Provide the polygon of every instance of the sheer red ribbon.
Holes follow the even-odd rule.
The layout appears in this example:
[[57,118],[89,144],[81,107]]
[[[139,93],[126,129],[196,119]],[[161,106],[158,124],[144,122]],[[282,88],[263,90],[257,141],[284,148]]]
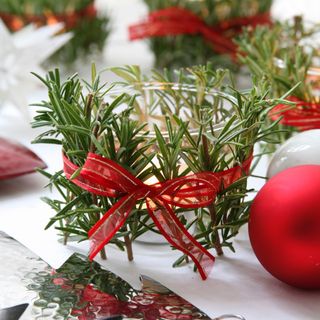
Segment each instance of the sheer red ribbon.
[[275,121],[281,117],[280,123],[286,125],[295,127],[302,131],[307,130],[320,128],[320,103],[313,103],[305,102],[294,96],[289,96],[287,100],[295,103],[295,106],[293,107],[289,105],[281,104],[278,105],[273,108],[270,114],[270,118]]
[[66,29],[73,29],[81,20],[85,18],[89,19],[95,18],[97,13],[94,4],[90,4],[82,9],[65,13],[55,13],[49,12],[42,15],[32,15],[26,14],[22,16],[20,15],[16,15],[4,12],[0,12],[0,17],[8,27],[12,31],[18,31],[26,25],[32,23],[42,26],[43,25],[50,25],[59,22],[64,22]]
[[[158,229],[170,244],[190,257],[196,265],[202,278],[206,279],[212,267],[215,258],[190,234],[175,214],[172,207],[191,208],[199,208],[207,206],[213,202],[221,187],[227,187],[241,177],[243,173],[248,174],[252,160],[252,155],[240,165],[224,171],[215,173],[211,172],[202,172],[150,185],[144,183],[114,161],[93,153],[89,153],[80,173],[72,182],[93,194],[107,197],[120,198],[116,204],[92,227],[88,234],[91,241],[91,247],[89,256],[92,260],[113,237],[124,224],[138,200],[145,200],[148,212]],[[65,174],[68,180],[79,167],[73,163],[64,155],[64,170]]]
[[160,37],[174,35],[191,35],[200,34],[211,44],[214,51],[221,54],[229,54],[235,56],[237,47],[233,42],[233,37],[237,34],[241,32],[242,27],[249,26],[255,27],[255,26],[263,24],[271,24],[270,13],[267,12],[251,16],[234,18],[226,21],[223,21],[213,26],[208,26],[203,20],[190,10],[179,7],[172,7],[155,11],[149,14],[147,20],[129,27],[129,34],[130,40],[142,39],[152,37]]

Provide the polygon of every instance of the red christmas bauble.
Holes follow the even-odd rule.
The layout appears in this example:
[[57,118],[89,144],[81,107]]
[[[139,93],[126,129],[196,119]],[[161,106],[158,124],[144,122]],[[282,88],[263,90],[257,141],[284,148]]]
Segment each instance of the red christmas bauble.
[[249,235],[252,247],[258,259],[267,271],[280,280],[292,286],[309,289],[320,289],[320,165],[305,165],[287,169],[272,177],[264,186],[257,195],[251,207],[249,223]]

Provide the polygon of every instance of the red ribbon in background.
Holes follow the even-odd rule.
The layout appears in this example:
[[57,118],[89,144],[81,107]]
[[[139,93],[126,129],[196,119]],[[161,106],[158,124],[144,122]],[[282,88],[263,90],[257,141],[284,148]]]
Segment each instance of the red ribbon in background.
[[289,96],[287,100],[295,103],[295,106],[293,107],[289,105],[281,104],[278,105],[273,108],[270,114],[270,118],[275,121],[282,117],[283,117],[279,122],[284,125],[293,126],[302,131],[313,129],[320,129],[320,103],[312,103],[303,101],[298,98],[294,96]]
[[74,11],[63,13],[54,13],[50,11],[46,12],[42,15],[31,15],[27,14],[23,15],[16,15],[4,12],[0,12],[0,17],[8,27],[12,31],[17,31],[21,29],[26,25],[32,23],[40,26],[45,25],[51,25],[60,22],[64,23],[67,30],[69,30],[74,28],[82,19],[87,18],[91,19],[95,18],[97,13],[94,4],[90,4],[82,9]]
[[190,10],[179,7],[169,7],[169,8],[158,10],[150,13],[146,21],[133,25],[129,27],[129,34],[130,40],[142,39],[152,37],[160,37],[174,35],[192,35],[199,34],[203,36],[205,40],[209,42],[215,52],[222,54],[229,54],[235,58],[237,47],[233,42],[233,37],[241,32],[242,27],[249,26],[255,27],[255,26],[263,24],[271,24],[270,13],[267,12],[251,16],[233,18],[229,20],[223,21],[213,26],[207,25],[203,20]]
[[[104,214],[102,218],[92,227],[88,234],[91,241],[90,257],[91,261],[113,237],[124,224],[138,200],[145,200],[147,205],[148,213],[161,233],[172,246],[189,256],[196,265],[203,280],[207,278],[215,259],[188,231],[180,221],[173,211],[172,206],[184,208],[197,208],[206,207],[214,201],[222,186],[225,188],[240,178],[244,173],[248,174],[252,160],[252,155],[240,165],[221,172],[202,172],[150,185],[144,183],[114,161],[89,152],[87,158],[79,175],[71,181],[85,190],[97,195],[115,198],[120,198],[116,204]],[[79,167],[73,163],[64,155],[64,170],[65,174],[68,180]]]

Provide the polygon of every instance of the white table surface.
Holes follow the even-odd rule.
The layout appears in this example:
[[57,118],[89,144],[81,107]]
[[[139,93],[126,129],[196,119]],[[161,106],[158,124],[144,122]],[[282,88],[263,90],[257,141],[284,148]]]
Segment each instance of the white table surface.
[[[275,279],[260,266],[251,249],[245,227],[236,241],[236,254],[227,252],[225,256],[216,260],[214,269],[207,281],[201,281],[199,277],[191,271],[191,266],[175,269],[170,267],[177,254],[172,252],[165,246],[144,246],[140,244],[135,244],[135,262],[128,263],[124,254],[113,248],[108,248],[108,260],[102,265],[121,276],[135,286],[139,286],[138,278],[139,274],[150,275],[212,316],[227,313],[242,314],[248,320],[313,320],[320,319],[320,291],[302,291],[288,286]],[[0,229],[12,235],[54,267],[58,266],[74,251],[86,253],[86,243],[80,246],[72,244],[66,248],[57,243],[54,231],[44,235],[42,228],[49,216],[53,214],[38,198],[50,193],[42,188],[46,184],[47,180],[38,174],[35,174],[0,182]],[[112,10],[115,17],[113,23],[114,33],[105,52],[106,65],[115,65],[136,63],[142,65],[143,69],[148,70],[152,64],[152,55],[147,49],[147,45],[142,42],[130,43],[126,41],[125,23],[136,21],[146,10],[138,0],[107,0],[99,0],[99,7],[107,3],[108,10]],[[37,132],[30,129],[29,120],[21,118],[14,110],[7,108],[0,113],[0,135],[19,141],[32,149],[47,162],[50,173],[62,168],[60,147],[43,145],[31,145],[30,141],[36,136]],[[296,1],[277,0],[273,10],[276,16],[286,16],[309,10],[309,19],[317,19],[320,14],[320,1]],[[40,90],[30,94],[30,102],[34,102],[45,96],[45,91]],[[268,162],[264,158],[258,169],[258,174],[264,174]],[[264,181],[251,180],[250,184],[259,189]],[[30,236],[26,240],[25,229],[30,230]],[[38,244],[45,241],[46,248]]]

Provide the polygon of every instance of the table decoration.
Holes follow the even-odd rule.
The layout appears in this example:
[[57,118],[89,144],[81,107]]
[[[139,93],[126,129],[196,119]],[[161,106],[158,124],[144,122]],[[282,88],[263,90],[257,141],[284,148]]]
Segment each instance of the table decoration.
[[26,174],[30,173],[35,172],[37,168],[45,169],[46,165],[39,157],[30,150],[18,143],[2,138],[0,138],[0,180],[12,178]]
[[30,74],[30,71],[33,70],[38,73],[43,73],[41,65],[48,58],[70,40],[71,36],[69,33],[61,35],[56,34],[63,29],[63,24],[58,24],[37,29],[33,26],[28,26],[13,34],[12,35],[0,19],[0,38],[1,42],[0,53],[0,59],[1,63],[0,72],[0,109],[6,104],[16,107],[22,114],[27,115],[28,95],[34,90],[36,81]]
[[308,24],[300,17],[295,17],[294,19],[283,22],[276,23],[270,28],[266,28],[262,26],[257,27],[254,31],[248,30],[242,34],[237,42],[240,50],[238,56],[240,61],[247,65],[250,70],[256,77],[261,78],[265,77],[270,81],[272,88],[270,93],[271,97],[277,97],[295,86],[286,100],[293,102],[291,106],[280,104],[275,107],[270,114],[270,121],[279,121],[279,127],[281,130],[274,134],[273,139],[281,143],[287,140],[294,132],[320,128],[319,94],[318,93],[320,74],[318,66],[319,62],[319,41],[315,40],[319,37],[319,25],[315,24]]
[[254,27],[259,24],[270,24],[270,9],[272,2],[271,0],[263,1],[258,0],[234,1],[213,1],[209,0],[201,1],[180,0],[176,1],[160,0],[161,1],[144,0],[149,10],[148,16],[140,22],[129,27],[129,35],[131,40],[142,39],[149,39],[150,46],[155,56],[155,65],[160,68],[167,67],[183,67],[212,61],[217,65],[219,64],[224,66],[235,67],[234,63],[236,51],[236,46],[233,42],[233,38],[241,33],[242,27],[247,26]]
[[272,177],[258,193],[251,207],[249,223],[249,234],[252,247],[257,257],[266,270],[281,281],[296,287],[308,289],[320,289],[320,238],[319,234],[320,220],[319,192],[320,178],[320,165],[303,165],[287,169]]
[[58,51],[54,56],[55,60],[67,64],[71,64],[80,56],[84,56],[95,51],[100,51],[104,48],[105,41],[108,35],[108,17],[100,15],[96,9],[93,0],[81,0],[63,1],[47,0],[43,1],[21,0],[2,0],[0,12],[0,17],[11,31],[15,32],[20,30],[28,24],[34,24],[39,27],[44,26],[53,25],[57,23],[63,23],[64,29],[59,32],[72,32],[73,36],[70,42]]
[[276,150],[271,159],[267,171],[267,177],[271,178],[271,177],[280,172],[288,168],[300,165],[315,164],[320,165],[320,129],[313,129],[315,130],[310,130],[299,133],[289,139]]
[[[61,83],[58,70],[52,71],[44,78],[38,77],[48,88],[49,100],[38,104],[38,115],[34,118],[33,127],[44,127],[45,131],[36,138],[34,143],[62,144],[64,169],[53,174],[42,171],[50,180],[49,185],[57,189],[61,195],[61,199],[43,199],[57,212],[46,227],[54,226],[63,234],[65,243],[74,236],[81,240],[89,238],[92,244],[90,254],[91,260],[100,252],[102,258],[107,258],[103,247],[110,242],[127,251],[128,259],[133,260],[132,242],[149,229],[162,234],[173,248],[180,250],[184,255],[173,265],[178,266],[191,258],[203,279],[206,279],[215,259],[208,250],[214,248],[219,256],[223,253],[223,246],[233,250],[232,239],[247,221],[250,202],[245,199],[247,192],[246,182],[250,169],[254,144],[267,136],[272,127],[261,130],[261,126],[267,113],[279,100],[265,100],[268,85],[260,83],[244,94],[230,88],[230,93],[219,91],[227,74],[224,70],[214,71],[210,65],[194,67],[186,70],[180,70],[176,76],[168,72],[160,73],[155,70],[151,77],[143,76],[136,65],[111,69],[123,79],[117,83],[101,84],[93,65],[91,82],[81,82],[76,75]],[[195,215],[191,223],[186,223],[185,214],[189,210]],[[192,235],[187,231],[195,223],[198,228],[197,234]]]
[[[316,319],[319,312],[319,307],[318,303],[320,292],[314,291],[298,290],[277,280],[264,270],[252,252],[247,236],[247,228],[242,228],[239,235],[235,240],[236,254],[227,250],[224,257],[216,260],[215,271],[207,281],[199,281],[197,275],[191,273],[191,265],[174,269],[167,268],[167,263],[174,260],[177,253],[162,245],[152,247],[134,243],[135,257],[134,263],[124,263],[122,254],[113,245],[108,246],[108,260],[96,260],[101,266],[119,276],[127,282],[137,290],[141,290],[139,275],[144,274],[157,280],[213,318],[221,314],[241,314],[247,319],[256,319],[267,320],[271,318],[280,318],[284,320],[292,320],[298,318]],[[3,262],[0,266],[0,283],[8,289],[2,292],[0,300],[2,308],[21,303],[32,303],[36,292],[25,289],[28,272],[30,276],[41,271],[52,274],[43,261],[29,251],[29,245],[22,241],[18,243],[12,239],[5,241],[0,236],[1,257]],[[34,203],[41,206],[31,208],[27,217],[23,209],[23,201],[21,201],[21,211],[14,207],[5,211],[1,205],[0,216],[0,228],[3,228],[3,217],[11,218],[13,226],[20,219],[21,230],[26,229],[34,235],[35,240],[41,243],[46,252],[52,256],[61,257],[61,251],[69,249],[70,245],[62,247],[60,251],[48,245],[50,241],[55,244],[57,239],[53,229],[46,232],[42,229],[46,219],[50,218],[50,211],[43,203],[35,201],[39,195],[34,193]],[[45,236],[48,232],[52,234],[51,240],[42,237],[42,232]],[[44,223],[35,227],[35,221],[40,218]],[[20,320],[31,320],[31,315],[27,314]],[[248,308],[248,299],[253,307],[258,304],[259,308]],[[86,251],[81,251],[82,256],[86,256]],[[84,242],[76,245],[89,245]],[[152,257],[150,257],[150,249],[152,249]],[[58,269],[60,267],[56,266],[52,268]],[[139,248],[144,251],[139,253]],[[272,307],[276,304],[277,308]]]
[[[103,269],[98,263],[89,261],[86,257],[79,255],[73,255],[60,269],[54,270],[47,268],[37,273],[31,273],[25,276],[28,289],[37,292],[37,297],[33,302],[32,312],[34,316],[43,315],[56,319],[76,319],[83,320],[108,318],[125,319],[144,319],[148,320],[165,319],[210,319],[208,316],[188,302],[160,284],[147,277],[141,276],[142,290],[135,290],[126,282],[111,272]],[[220,319],[230,319],[230,317],[224,317]]]

